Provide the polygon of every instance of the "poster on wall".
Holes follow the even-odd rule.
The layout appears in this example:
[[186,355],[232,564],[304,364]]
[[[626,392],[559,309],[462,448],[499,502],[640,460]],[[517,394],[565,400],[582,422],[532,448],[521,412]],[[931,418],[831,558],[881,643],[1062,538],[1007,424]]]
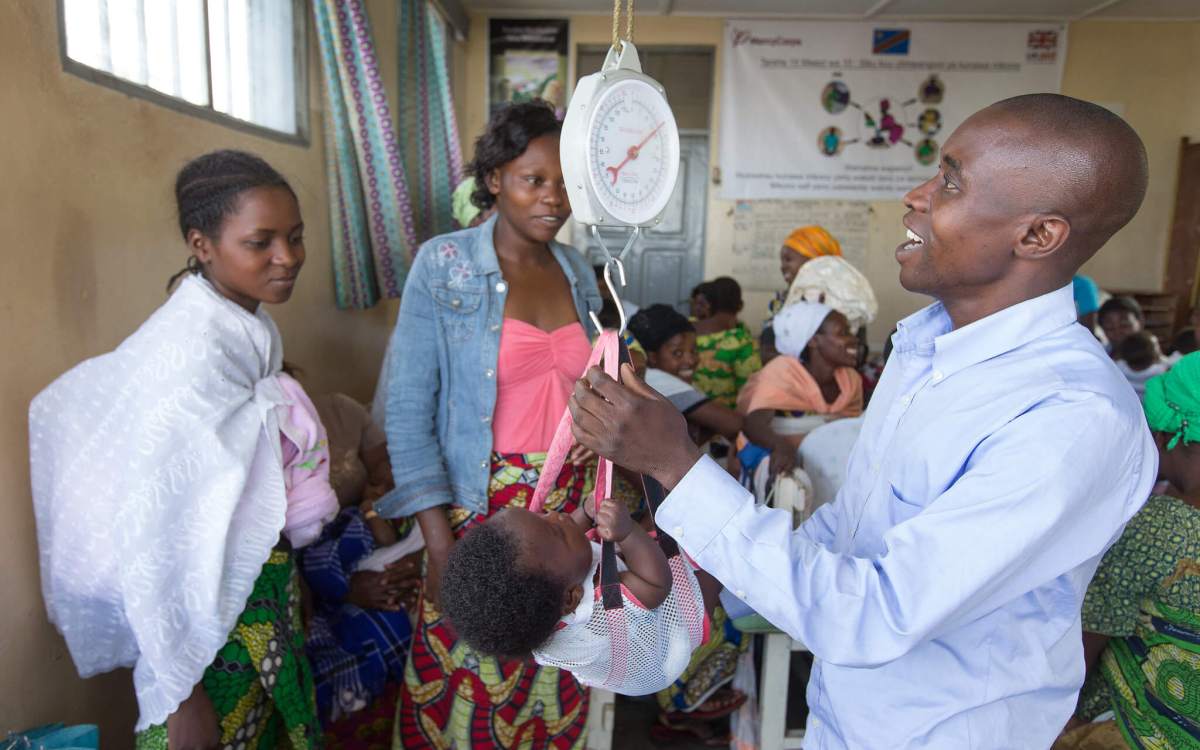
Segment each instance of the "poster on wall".
[[505,19],[491,18],[489,22],[489,74],[488,78],[489,116],[508,103],[518,103],[540,98],[552,103],[560,118],[565,114],[567,101],[569,21],[565,19]]
[[797,227],[812,224],[823,226],[839,241],[845,259],[859,269],[865,268],[871,212],[870,204],[860,201],[838,200],[739,200],[734,205],[732,250],[734,274],[745,289],[755,291],[776,291],[784,286],[780,268],[780,249],[789,233]]
[[998,100],[1025,93],[1059,92],[1066,49],[1066,25],[1053,23],[967,23],[727,21],[722,44],[723,71],[720,162],[724,176],[721,197],[728,199],[838,198],[863,200],[896,199],[935,173],[942,143],[968,115]]

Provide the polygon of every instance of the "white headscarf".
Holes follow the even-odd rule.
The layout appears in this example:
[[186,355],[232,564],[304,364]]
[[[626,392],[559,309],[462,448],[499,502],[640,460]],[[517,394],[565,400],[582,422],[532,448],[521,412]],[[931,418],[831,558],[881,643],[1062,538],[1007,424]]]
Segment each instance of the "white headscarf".
[[772,326],[774,331],[776,348],[782,354],[793,357],[798,357],[818,330],[825,319],[834,310],[829,306],[821,303],[801,301],[784,307],[773,319]]
[[852,332],[874,320],[878,310],[878,304],[872,288],[866,277],[840,256],[823,256],[804,262],[788,290],[785,306],[802,301],[823,303],[846,316]]

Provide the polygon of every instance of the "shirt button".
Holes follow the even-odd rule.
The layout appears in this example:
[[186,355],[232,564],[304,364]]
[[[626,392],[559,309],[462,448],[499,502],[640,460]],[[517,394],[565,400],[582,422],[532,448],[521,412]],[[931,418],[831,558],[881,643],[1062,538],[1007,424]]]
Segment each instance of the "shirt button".
[[934,382],[940,382],[944,378],[944,374],[939,370],[934,370],[932,374],[932,378]]
[[900,401],[903,406],[908,406],[912,400],[912,396],[904,396]]
[[677,539],[681,538],[684,532],[683,528],[680,526],[675,526],[671,534]]
[[494,377],[495,373],[493,369],[490,368],[485,370],[485,377],[489,379]]
[[496,324],[493,324],[490,328],[490,332],[495,332],[500,330],[500,325]]
[[740,589],[736,591],[735,592],[736,597],[740,599],[744,599],[746,596],[746,592]]
[[507,287],[506,282],[498,282],[495,287],[495,288],[498,293],[502,293],[506,291]]
[[487,424],[491,422],[491,417],[490,415],[486,415],[482,417],[481,416],[481,421],[485,424]]
[[486,461],[482,461],[480,464],[480,468],[483,469],[487,469],[489,465],[490,464]]

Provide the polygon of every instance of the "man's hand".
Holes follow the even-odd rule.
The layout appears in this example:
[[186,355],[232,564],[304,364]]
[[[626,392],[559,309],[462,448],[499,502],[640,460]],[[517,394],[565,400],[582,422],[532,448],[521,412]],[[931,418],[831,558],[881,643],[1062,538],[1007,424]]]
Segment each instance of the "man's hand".
[[770,472],[772,476],[777,477],[789,473],[795,468],[797,461],[797,449],[793,443],[786,439],[780,439],[770,453]]
[[669,489],[674,487],[703,454],[689,438],[685,419],[671,403],[638,378],[629,364],[621,366],[621,384],[617,383],[598,368],[591,369],[575,386],[569,405],[573,419],[573,434],[577,441],[617,464],[633,471],[652,476]]

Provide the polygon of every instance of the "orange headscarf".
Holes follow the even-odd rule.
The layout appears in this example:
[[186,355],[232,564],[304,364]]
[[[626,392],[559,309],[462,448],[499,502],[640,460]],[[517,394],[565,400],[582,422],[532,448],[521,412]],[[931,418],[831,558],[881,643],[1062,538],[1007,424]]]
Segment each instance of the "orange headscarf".
[[815,224],[795,229],[786,239],[784,245],[794,251],[810,259],[822,256],[841,256],[842,254],[839,242],[825,229]]

